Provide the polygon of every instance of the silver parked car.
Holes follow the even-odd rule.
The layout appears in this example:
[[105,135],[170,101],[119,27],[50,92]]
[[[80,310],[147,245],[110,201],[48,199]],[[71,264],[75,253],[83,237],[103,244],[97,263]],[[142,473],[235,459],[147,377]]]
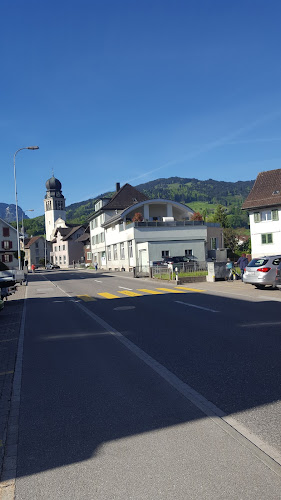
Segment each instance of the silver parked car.
[[276,272],[277,268],[281,261],[281,255],[276,255],[274,256],[266,256],[252,259],[246,268],[243,277],[243,282],[247,284],[251,284],[261,289],[267,286],[271,286],[275,288],[276,286],[275,282],[276,278]]
[[279,289],[281,288],[281,261],[276,270],[275,286]]

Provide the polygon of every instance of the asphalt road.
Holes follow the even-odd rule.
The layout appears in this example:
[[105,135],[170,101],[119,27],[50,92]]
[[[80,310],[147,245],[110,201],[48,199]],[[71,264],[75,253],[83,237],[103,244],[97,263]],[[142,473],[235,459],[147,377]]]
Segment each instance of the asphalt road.
[[281,468],[276,462],[281,458],[280,413],[281,371],[280,310],[281,292],[270,290],[262,292],[241,283],[205,283],[191,284],[181,289],[166,284],[114,275],[75,271],[50,272],[33,276],[29,285],[26,315],[18,447],[16,493],[16,499],[171,499],[280,498],[281,484]]

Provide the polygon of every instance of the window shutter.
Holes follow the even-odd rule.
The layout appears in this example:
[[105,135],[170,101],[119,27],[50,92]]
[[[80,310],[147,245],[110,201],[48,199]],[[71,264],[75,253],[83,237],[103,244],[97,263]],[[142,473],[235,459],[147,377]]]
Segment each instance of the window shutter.
[[10,253],[9,258],[9,262],[12,262],[13,258],[13,257]]
[[12,241],[9,241],[9,247],[11,250],[12,246]]
[[4,241],[2,241],[2,247],[4,250]]
[[278,214],[278,210],[272,210],[272,219],[273,221],[277,221],[279,219]]
[[5,262],[5,257],[6,256],[2,255],[2,262]]

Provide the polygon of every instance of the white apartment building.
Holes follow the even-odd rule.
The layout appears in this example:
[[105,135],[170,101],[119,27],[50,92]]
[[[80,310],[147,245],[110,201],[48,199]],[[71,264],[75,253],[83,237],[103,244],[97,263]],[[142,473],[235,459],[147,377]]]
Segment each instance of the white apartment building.
[[252,254],[252,258],[268,255],[281,255],[281,169],[273,170],[259,173],[252,189],[249,195],[241,208],[248,210],[249,214]]
[[205,261],[208,256],[208,251],[219,248],[224,248],[222,228],[217,224],[206,224],[202,221],[191,221],[190,217],[194,212],[188,207],[180,203],[163,199],[149,199],[127,183],[121,188],[118,184],[116,194],[110,199],[100,199],[96,205],[96,211],[90,218],[91,245],[93,260],[97,262],[100,268],[111,270],[131,270],[135,267],[147,267],[153,262],[168,256],[185,256],[192,255],[199,261]]

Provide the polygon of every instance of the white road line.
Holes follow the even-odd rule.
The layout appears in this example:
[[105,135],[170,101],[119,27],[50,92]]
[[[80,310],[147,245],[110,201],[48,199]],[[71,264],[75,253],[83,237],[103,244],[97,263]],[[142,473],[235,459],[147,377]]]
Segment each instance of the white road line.
[[120,286],[118,286],[118,288],[126,290],[133,291],[133,289],[128,288]]
[[216,310],[215,310],[200,306],[199,306],[192,304],[180,301],[173,301],[179,304],[185,305],[186,306],[193,307],[199,309],[205,310],[211,312],[216,313],[221,312]]
[[[225,432],[247,449],[258,459],[279,476],[281,476],[281,455],[278,450],[265,442],[238,421],[225,413],[219,408],[183,381],[154,359],[105,321],[82,304],[77,302],[77,307],[80,309],[119,341],[165,380],[188,400],[198,408],[217,425]],[[71,296],[56,284],[50,282],[68,296]]]
[[102,281],[96,280],[95,279],[96,282],[101,283],[102,283]]

